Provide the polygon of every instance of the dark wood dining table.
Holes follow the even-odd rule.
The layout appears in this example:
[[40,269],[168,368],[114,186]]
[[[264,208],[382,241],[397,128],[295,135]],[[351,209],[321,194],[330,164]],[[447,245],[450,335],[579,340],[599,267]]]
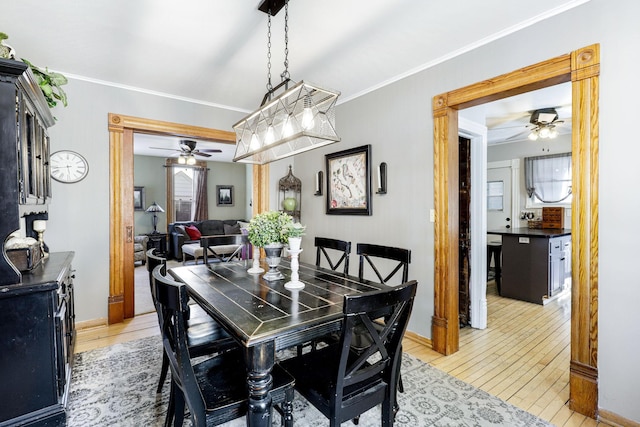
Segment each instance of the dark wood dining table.
[[[250,260],[228,263],[212,263],[171,268],[169,272],[174,278],[186,284],[190,296],[210,315],[217,320],[244,349],[247,372],[249,406],[247,417],[247,426],[271,426],[272,406],[269,392],[272,382],[270,373],[276,360],[276,351],[292,347],[339,330],[342,317],[344,296],[382,289],[386,285],[367,281],[305,263],[299,263],[299,279],[305,286],[300,290],[289,290],[284,286],[291,278],[291,263],[283,257],[279,269],[284,275],[285,279],[268,282],[261,277],[265,274],[249,274]],[[260,266],[267,271],[269,267],[263,261]]]

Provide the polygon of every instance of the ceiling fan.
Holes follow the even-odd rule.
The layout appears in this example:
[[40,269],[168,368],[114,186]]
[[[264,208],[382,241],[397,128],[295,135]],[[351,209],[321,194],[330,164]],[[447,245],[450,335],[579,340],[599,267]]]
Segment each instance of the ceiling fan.
[[211,154],[207,153],[218,153],[223,152],[219,149],[196,149],[197,142],[193,140],[188,140],[184,139],[179,141],[179,149],[168,148],[160,147],[149,147],[155,149],[175,151],[180,153],[180,156],[186,157],[195,155],[205,157],[211,157]]
[[539,138],[553,138],[557,137],[558,133],[556,126],[565,122],[562,120],[558,120],[559,116],[555,108],[545,108],[533,111],[531,115],[530,122],[532,126],[530,129],[530,133],[528,137],[531,140],[536,140]]

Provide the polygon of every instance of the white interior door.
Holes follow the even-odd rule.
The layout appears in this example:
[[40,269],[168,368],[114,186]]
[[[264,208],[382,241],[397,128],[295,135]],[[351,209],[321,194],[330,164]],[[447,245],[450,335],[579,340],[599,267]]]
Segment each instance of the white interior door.
[[505,167],[497,167],[493,168],[489,166],[487,172],[487,229],[490,235],[490,230],[505,228],[511,228],[513,225],[512,210],[512,170],[511,166]]

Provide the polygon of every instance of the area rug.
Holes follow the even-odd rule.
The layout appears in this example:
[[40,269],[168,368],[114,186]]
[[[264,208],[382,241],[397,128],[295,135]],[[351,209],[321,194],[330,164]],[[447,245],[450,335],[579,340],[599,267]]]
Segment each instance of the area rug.
[[[165,384],[161,393],[155,394],[161,365],[161,337],[150,337],[130,342],[76,354],[71,381],[68,416],[68,426],[163,426],[169,392],[169,380]],[[404,393],[398,393],[400,410],[397,415],[395,425],[411,427],[422,426],[456,427],[487,426],[552,426],[546,422],[487,393],[478,389],[404,353],[402,369]],[[294,407],[294,425],[299,426],[328,426],[328,420],[296,392]],[[361,416],[359,426],[380,426],[380,408],[376,407]],[[241,418],[225,424],[226,427],[239,427],[247,425],[245,419]],[[281,425],[278,415],[274,412],[273,425]],[[350,421],[342,425],[354,426]]]

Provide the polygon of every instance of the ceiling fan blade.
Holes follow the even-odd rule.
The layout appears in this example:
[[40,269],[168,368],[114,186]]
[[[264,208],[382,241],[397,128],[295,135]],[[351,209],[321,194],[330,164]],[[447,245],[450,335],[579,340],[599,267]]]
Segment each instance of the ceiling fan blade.
[[223,151],[219,149],[200,149],[196,151],[202,152],[213,153],[220,153]]
[[213,155],[205,153],[199,151],[195,151],[191,153],[199,156],[207,157],[211,157]]
[[182,151],[180,150],[173,149],[171,148],[155,147],[148,147],[151,149],[167,150],[172,151]]

